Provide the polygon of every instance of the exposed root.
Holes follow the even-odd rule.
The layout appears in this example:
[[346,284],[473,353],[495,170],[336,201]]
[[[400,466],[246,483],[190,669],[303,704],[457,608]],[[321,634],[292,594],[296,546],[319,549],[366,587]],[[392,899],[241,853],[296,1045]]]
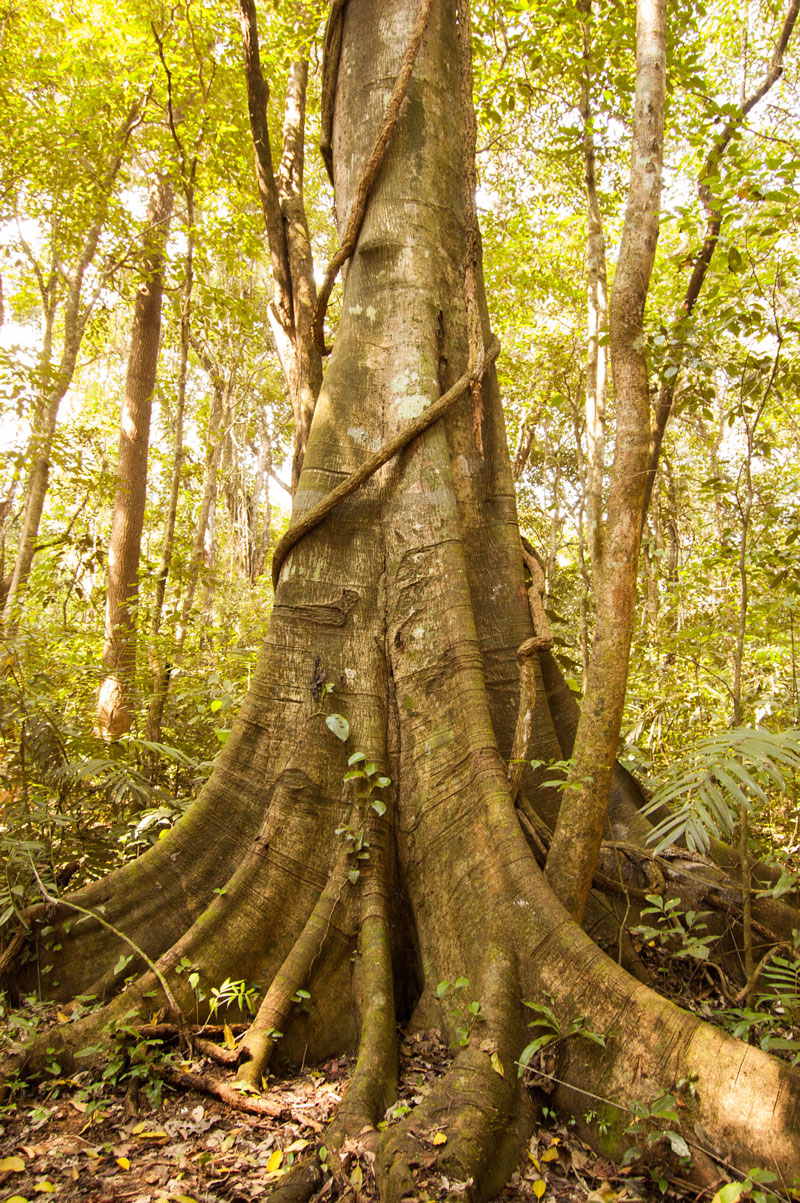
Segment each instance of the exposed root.
[[448,1180],[447,1192],[467,1200],[488,1198],[502,1187],[518,1161],[521,1145],[532,1129],[532,1111],[516,1074],[516,1060],[523,1044],[519,984],[512,956],[490,948],[481,988],[486,997],[486,1022],[473,1030],[471,1039],[427,1097],[405,1121],[387,1130],[379,1141],[375,1170],[383,1203],[397,1203],[409,1195],[419,1197],[421,1192],[409,1168],[416,1165],[428,1177],[439,1174]]
[[375,1128],[395,1096],[397,1080],[397,1048],[392,963],[387,899],[388,854],[392,836],[387,817],[370,823],[370,841],[371,857],[361,885],[360,970],[359,993],[360,999],[361,1029],[356,1066],[347,1091],[328,1130],[329,1143],[335,1148],[349,1135],[360,1133],[366,1128]]
[[[224,1036],[227,1027],[235,1035],[247,1032],[248,1024],[234,1022],[229,1024],[211,1024],[207,1023],[190,1025],[187,1024],[185,1029],[190,1036],[203,1036],[207,1037]],[[162,1022],[157,1023],[137,1025],[135,1031],[144,1038],[175,1037],[180,1033],[176,1025]]]
[[0,954],[0,979],[2,979],[13,967],[17,957],[22,950],[30,933],[28,929],[24,927],[19,927],[9,942]]
[[292,1166],[277,1185],[270,1192],[266,1197],[268,1203],[306,1203],[322,1184],[323,1180],[323,1171],[316,1158],[309,1158]]
[[[197,1025],[192,1028],[187,1028],[182,1031],[175,1024],[162,1024],[138,1025],[132,1030],[136,1036],[145,1039],[172,1039],[185,1035],[193,1051],[198,1055],[228,1066],[237,1065],[239,1060],[239,1052],[237,1048],[229,1048],[204,1037],[203,1033],[209,1034],[212,1030],[220,1034],[224,1034],[224,1028],[218,1027],[211,1028]],[[233,1025],[229,1030],[242,1032],[247,1030],[247,1025]]]
[[536,700],[536,683],[534,658],[538,652],[552,646],[552,638],[536,636],[525,641],[518,650],[517,657],[520,668],[520,699],[519,708],[508,769],[508,781],[512,799],[515,801],[518,795],[524,770],[527,766]]
[[345,856],[341,855],[336,864],[327,885],[320,895],[299,937],[276,974],[252,1023],[239,1045],[237,1055],[241,1063],[236,1077],[239,1083],[257,1087],[266,1073],[271,1053],[276,1039],[282,1034],[298,991],[306,985],[313,964],[320,953],[347,878],[347,865]]
[[[412,1175],[410,1166],[420,1167],[426,1177],[443,1174],[454,1188],[468,1199],[484,1199],[502,1188],[519,1159],[521,1145],[532,1129],[532,1115],[519,1085],[513,1060],[509,1056],[504,1077],[495,1070],[492,1051],[476,1043],[458,1055],[448,1073],[406,1121],[389,1129],[379,1143],[376,1166],[381,1199],[386,1203],[393,1203],[409,1195],[419,1196],[421,1192]],[[436,1138],[447,1138],[440,1144]]]
[[190,1036],[190,1043],[193,1050],[197,1054],[224,1065],[232,1066],[238,1063],[240,1054],[237,1048],[230,1049],[224,1046],[197,1036]]

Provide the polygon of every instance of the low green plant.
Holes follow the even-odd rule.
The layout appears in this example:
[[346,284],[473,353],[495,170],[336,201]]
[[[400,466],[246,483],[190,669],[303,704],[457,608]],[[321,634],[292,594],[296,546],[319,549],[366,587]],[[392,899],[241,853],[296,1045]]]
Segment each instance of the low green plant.
[[[234,981],[227,977],[219,987],[212,987],[209,1004],[210,1014],[215,1015],[220,1009],[229,1007],[233,1005],[237,1006],[240,1010],[255,1014],[256,1004],[260,992],[257,986],[247,984],[244,980]],[[190,976],[190,985],[192,981]]]
[[595,1110],[590,1110],[584,1114],[584,1122],[588,1125],[595,1125],[601,1137],[606,1137],[610,1130],[610,1123],[605,1119]]
[[588,1040],[602,1047],[606,1047],[607,1037],[590,1029],[584,1016],[578,1015],[573,1017],[566,1031],[550,1006],[544,1004],[525,1001],[524,1005],[534,1012],[536,1017],[528,1026],[537,1029],[538,1033],[522,1052],[518,1062],[518,1073],[521,1077],[535,1055],[549,1045],[576,1037]]
[[754,1168],[748,1171],[747,1176],[740,1180],[728,1182],[716,1192],[711,1203],[737,1203],[741,1199],[748,1197],[755,1203],[777,1203],[778,1196],[773,1192],[767,1189],[762,1189],[777,1181],[777,1175],[772,1171]]
[[740,727],[699,740],[654,780],[651,799],[643,809],[643,814],[653,814],[666,805],[672,812],[654,826],[649,838],[657,854],[683,838],[690,850],[708,851],[711,836],[732,841],[736,832],[742,809],[750,813],[757,802],[767,803],[770,789],[785,795],[788,789],[785,774],[800,771],[800,729],[772,732],[764,728]]
[[[627,1105],[634,1117],[623,1133],[634,1138],[634,1142],[625,1152],[622,1159],[624,1166],[639,1161],[649,1168],[651,1177],[663,1195],[669,1184],[663,1172],[663,1156],[671,1154],[678,1162],[682,1169],[688,1169],[691,1164],[691,1151],[685,1139],[678,1129],[680,1124],[679,1101],[675,1094],[668,1092],[647,1104],[637,1100],[630,1101]],[[694,1096],[694,1087],[689,1079],[678,1084],[678,1094],[684,1089]]]
[[647,944],[663,947],[678,958],[706,961],[709,957],[711,947],[718,938],[708,932],[705,920],[709,912],[689,910],[683,912],[679,898],[666,898],[656,894],[649,894],[645,897],[650,905],[642,909],[641,917],[652,916],[656,924],[642,922],[631,929]]
[[[354,791],[352,805],[356,810],[356,822],[343,824],[335,829],[335,835],[344,837],[348,844],[348,852],[356,862],[348,872],[348,878],[353,885],[360,879],[359,862],[370,859],[369,844],[366,835],[366,820],[370,807],[380,818],[386,813],[387,805],[379,792],[391,785],[391,778],[380,773],[376,762],[368,760],[364,752],[358,750],[348,758],[348,769],[343,776],[343,782]],[[340,715],[329,715],[326,720],[329,726],[328,719],[341,719]],[[340,738],[338,731],[333,731]]]
[[[791,960],[776,954],[764,968],[762,975],[762,989],[757,996],[757,1005],[773,1007],[790,1022],[796,1026],[800,1024],[800,959]],[[800,1048],[800,1043],[795,1042],[795,1046]]]
[[469,979],[464,976],[459,976],[452,985],[448,980],[443,980],[437,984],[436,994],[438,999],[443,1000],[449,993],[454,1004],[450,1012],[455,1024],[455,1042],[460,1047],[466,1047],[469,1042],[474,1023],[483,1022],[485,1018],[483,1014],[482,1004],[477,1000],[466,1001],[462,993],[469,987]]
[[729,1007],[720,1013],[723,1024],[734,1036],[783,1057],[795,1066],[800,1063],[800,962],[776,955],[762,971],[760,987],[753,1007]]

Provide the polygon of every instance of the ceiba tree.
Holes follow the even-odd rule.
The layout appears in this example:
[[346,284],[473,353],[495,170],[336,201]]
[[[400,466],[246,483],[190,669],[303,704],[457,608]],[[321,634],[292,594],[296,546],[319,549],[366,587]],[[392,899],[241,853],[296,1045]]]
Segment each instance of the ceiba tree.
[[[693,1081],[681,1128],[699,1167],[717,1156],[742,1167],[777,1166],[786,1184],[800,1174],[800,1074],[660,998],[618,961],[636,966],[613,918],[614,888],[640,898],[649,883],[620,883],[624,854],[647,836],[634,783],[617,771],[610,818],[618,848],[598,869],[607,891],[590,899],[583,930],[560,904],[536,863],[545,831],[553,830],[559,798],[530,770],[514,765],[526,713],[525,757],[545,761],[568,754],[577,719],[529,600],[489,322],[480,282],[470,147],[468,12],[455,0],[351,0],[333,5],[326,42],[325,86],[333,97],[331,151],[340,231],[346,230],[392,85],[420,21],[426,22],[407,92],[372,190],[345,278],[340,325],[313,416],[289,536],[278,550],[275,606],[257,675],[212,777],[181,822],[140,859],[50,906],[38,973],[54,998],[99,994],[106,1005],[48,1034],[28,1054],[29,1065],[101,1045],[109,1026],[162,1007],[193,1016],[196,1002],[186,965],[209,987],[228,977],[261,984],[264,1000],[239,1048],[240,1084],[259,1083],[273,1055],[288,1063],[358,1049],[353,1078],[325,1141],[333,1149],[350,1135],[372,1148],[381,1199],[417,1196],[413,1166],[431,1159],[430,1133],[446,1132],[435,1166],[470,1199],[487,1198],[506,1181],[534,1118],[515,1066],[527,1038],[525,1002],[548,1001],[564,1033],[578,1016],[606,1041],[560,1040],[553,1075],[555,1106],[582,1117],[588,1094],[610,1100],[608,1141],[618,1149],[627,1106]],[[482,1017],[440,1081],[405,1121],[377,1130],[395,1089],[397,1020],[453,1032],[460,1018],[436,987],[465,976]],[[316,1178],[310,1159],[289,1175],[294,1199],[312,1194]],[[601,915],[619,938],[619,957],[608,957],[595,940]],[[535,706],[520,706],[520,679],[535,686]],[[338,489],[342,499],[321,521],[319,506]]]

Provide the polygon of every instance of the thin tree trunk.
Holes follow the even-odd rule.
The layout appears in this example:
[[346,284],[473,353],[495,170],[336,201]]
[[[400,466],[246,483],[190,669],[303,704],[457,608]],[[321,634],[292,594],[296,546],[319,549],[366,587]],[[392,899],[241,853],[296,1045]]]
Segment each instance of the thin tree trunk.
[[316,403],[322,381],[322,358],[314,342],[313,327],[317,298],[313,259],[303,195],[305,120],[308,62],[303,60],[291,64],[287,86],[283,132],[283,147],[278,178],[278,183],[292,285],[293,321],[293,362],[289,384],[295,419],[296,432],[292,474],[293,488],[297,485]]
[[604,336],[607,326],[607,276],[604,231],[597,193],[596,158],[591,101],[591,32],[592,0],[580,0],[580,9],[583,15],[583,74],[581,104],[584,168],[587,208],[586,270],[587,274],[586,421],[586,501],[585,514],[586,538],[595,581],[600,568],[603,552],[603,484],[605,465],[605,441],[607,374],[607,360]]
[[85,328],[110,268],[101,273],[101,280],[91,296],[84,303],[83,288],[85,275],[95,256],[106,221],[111,193],[121,167],[128,142],[138,116],[138,105],[132,108],[119,132],[119,145],[110,159],[100,187],[92,218],[77,259],[68,277],[63,320],[64,329],[61,359],[51,379],[50,370],[50,346],[56,307],[48,284],[45,288],[41,272],[36,268],[45,314],[45,346],[43,360],[46,372],[46,384],[42,403],[35,424],[32,446],[33,462],[26,489],[24,515],[19,545],[3,612],[3,623],[7,637],[13,637],[18,626],[20,601],[29,576],[49,482],[50,457],[60,404],[72,381]]
[[191,303],[193,284],[194,210],[192,185],[186,185],[185,192],[187,203],[187,246],[180,320],[180,356],[178,376],[173,449],[173,462],[161,556],[157,572],[150,631],[150,663],[152,678],[152,690],[146,723],[146,735],[148,740],[156,742],[160,739],[164,708],[169,687],[171,668],[158,651],[166,587],[173,555],[174,538],[184,458],[184,423],[191,326]]
[[223,442],[223,420],[227,407],[225,396],[225,386],[216,371],[213,380],[213,393],[207,438],[206,460],[204,468],[201,496],[181,612],[172,659],[174,668],[180,665],[196,592],[206,555],[206,541],[210,518],[217,496],[217,482]]
[[[273,467],[271,434],[262,411],[260,418],[259,445],[259,454],[252,500],[254,531],[253,541],[254,551],[251,573],[251,581],[255,582],[264,572],[271,542],[272,509],[269,492],[269,480]],[[264,511],[259,530],[258,519],[262,496],[264,500]]]
[[691,314],[702,289],[717,246],[724,218],[724,212],[712,189],[713,179],[719,175],[719,167],[729,145],[742,127],[745,119],[777,82],[783,71],[783,58],[800,12],[800,0],[789,0],[781,31],[775,45],[769,67],[762,81],[740,105],[739,112],[729,119],[709,150],[699,176],[698,195],[706,217],[706,228],[704,242],[695,259],[692,272],[675,325],[676,335],[671,354],[672,374],[661,381],[656,405],[648,458],[646,485],[642,501],[642,523],[649,503],[664,437],[671,413],[684,355],[684,340],[680,337],[682,324]]
[[584,698],[573,751],[574,763],[565,789],[547,861],[547,880],[572,916],[581,921],[605,829],[611,779],[618,750],[633,629],[643,499],[650,428],[649,384],[646,359],[642,346],[644,310],[658,234],[662,167],[666,62],[666,0],[639,0],[637,7],[637,65],[631,176],[621,247],[611,296],[610,345],[617,406],[616,445],[609,492],[607,530],[598,582],[596,628]]
[[142,259],[142,281],[137,291],[121,417],[116,493],[109,544],[109,561],[103,661],[109,673],[100,686],[97,715],[98,727],[108,739],[117,739],[130,728],[132,717],[131,693],[135,674],[139,560],[146,499],[148,452],[153,393],[155,388],[160,345],[163,280],[167,239],[173,203],[173,189],[170,181],[164,176],[155,184],[150,199]]
[[270,93],[261,69],[255,0],[239,0],[245,59],[245,74],[257,177],[269,247],[275,291],[269,317],[295,416],[295,444],[292,469],[292,492],[296,491],[314,410],[322,379],[322,358],[313,334],[317,295],[310,239],[303,197],[305,118],[308,62],[295,60],[290,66],[285,105],[282,154],[276,181],[266,112]]

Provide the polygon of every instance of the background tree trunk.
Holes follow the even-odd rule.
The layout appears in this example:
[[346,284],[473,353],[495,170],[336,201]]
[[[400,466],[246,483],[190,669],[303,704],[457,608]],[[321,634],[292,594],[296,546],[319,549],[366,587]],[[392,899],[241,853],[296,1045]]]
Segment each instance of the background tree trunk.
[[603,485],[604,481],[607,374],[607,358],[605,340],[608,314],[605,239],[597,189],[597,168],[592,105],[592,36],[591,32],[592,0],[581,0],[580,9],[583,15],[583,71],[581,105],[583,132],[584,177],[587,203],[587,251],[586,256],[587,294],[586,399],[585,409],[586,429],[586,538],[596,582],[603,556]]
[[145,508],[150,424],[160,345],[162,296],[166,247],[173,202],[173,184],[164,176],[156,184],[151,195],[142,256],[142,281],[137,292],[121,418],[117,483],[111,527],[103,661],[109,673],[100,686],[97,716],[98,727],[107,738],[117,739],[129,729],[132,721],[131,694],[135,670],[139,559]]
[[57,306],[56,293],[60,273],[54,259],[50,276],[46,282],[34,259],[35,270],[43,301],[44,339],[41,361],[42,396],[36,412],[30,456],[33,461],[26,488],[23,522],[14,568],[6,595],[2,621],[7,637],[13,637],[19,620],[19,604],[30,572],[49,482],[50,458],[60,405],[72,381],[86,325],[108,277],[115,267],[112,262],[105,266],[91,295],[84,297],[85,276],[95,257],[106,222],[111,194],[119,173],[130,136],[138,119],[138,105],[134,105],[118,133],[119,143],[109,158],[107,168],[101,180],[89,223],[73,266],[67,277],[64,301],[62,352],[57,368],[52,371],[52,339]]
[[146,723],[146,736],[149,741],[156,742],[160,740],[164,708],[169,688],[171,667],[159,650],[159,641],[167,583],[171,567],[181,481],[184,461],[184,426],[191,326],[191,302],[194,276],[193,255],[194,229],[194,178],[184,183],[184,192],[187,204],[187,245],[180,314],[180,348],[174,428],[173,459],[161,555],[156,575],[154,600],[151,618],[149,655],[152,685]]
[[654,260],[659,227],[666,77],[666,12],[664,0],[639,0],[637,7],[637,70],[630,186],[621,246],[612,291],[610,313],[610,351],[616,398],[616,446],[609,491],[607,526],[597,579],[595,635],[570,773],[547,861],[547,879],[572,916],[581,921],[605,828],[611,779],[618,750],[633,630],[643,502],[650,430],[649,377],[643,342],[645,303]]

